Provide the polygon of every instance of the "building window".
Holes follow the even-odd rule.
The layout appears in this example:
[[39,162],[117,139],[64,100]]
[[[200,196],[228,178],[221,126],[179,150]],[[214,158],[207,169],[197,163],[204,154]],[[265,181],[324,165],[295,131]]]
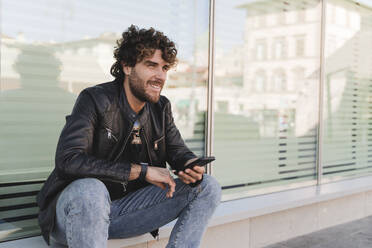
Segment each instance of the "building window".
[[254,87],[255,91],[260,92],[264,92],[266,89],[266,74],[264,70],[258,70],[255,75],[255,78],[254,83],[255,81]]
[[305,54],[305,36],[299,36],[295,38],[295,57],[303,57]]
[[284,38],[277,38],[274,40],[273,49],[273,58],[276,59],[282,59],[286,57],[286,43]]
[[263,39],[259,39],[261,40],[257,40],[256,44],[255,53],[256,60],[265,60],[267,57],[267,48],[266,41]]
[[285,71],[282,69],[278,69],[274,71],[273,76],[271,89],[276,92],[285,91],[287,90],[287,85]]

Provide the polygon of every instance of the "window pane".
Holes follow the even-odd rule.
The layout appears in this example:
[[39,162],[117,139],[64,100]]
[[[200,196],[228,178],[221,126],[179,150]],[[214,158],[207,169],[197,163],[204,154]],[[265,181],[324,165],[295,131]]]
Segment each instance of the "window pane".
[[372,59],[370,51],[372,50],[372,8],[363,6],[352,1],[336,0],[327,1],[327,9],[325,51],[326,56],[324,90],[324,106],[323,110],[324,116],[323,175],[326,180],[335,179],[368,173],[372,172],[372,113],[371,109],[372,91]]
[[178,69],[170,72],[164,93],[172,101],[175,120],[188,145],[199,155],[204,154],[204,117],[206,109],[206,83],[208,72],[208,35],[209,1],[187,1],[179,0],[159,1],[149,0],[137,2],[128,0],[88,1],[57,0],[49,1],[2,0],[0,11],[1,38],[0,127],[0,180],[1,184],[0,203],[0,240],[9,240],[39,233],[36,220],[37,208],[35,202],[35,195],[54,166],[54,155],[59,134],[65,122],[64,117],[70,113],[76,97],[82,89],[92,85],[113,80],[109,73],[113,60],[113,49],[116,41],[124,30],[132,23],[146,28],[151,26],[162,31],[177,43],[179,50],[179,62]]
[[[314,183],[316,168],[316,159],[319,89],[321,4],[319,0],[305,1],[236,1],[216,1],[216,58],[214,96],[215,107],[214,130],[214,154],[216,158],[213,173],[222,184],[225,199]],[[259,20],[266,20],[260,24]]]

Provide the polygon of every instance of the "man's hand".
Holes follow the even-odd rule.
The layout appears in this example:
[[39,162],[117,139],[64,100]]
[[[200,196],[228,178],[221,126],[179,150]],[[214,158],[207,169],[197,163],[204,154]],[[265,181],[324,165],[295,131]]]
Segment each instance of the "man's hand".
[[186,169],[185,172],[181,171],[178,174],[178,176],[181,180],[182,181],[187,184],[194,183],[197,181],[201,180],[203,175],[205,171],[205,168],[203,167],[198,166],[194,166],[193,169]]
[[169,186],[168,193],[167,191],[166,197],[173,197],[173,192],[174,194],[176,184],[175,183],[168,169],[151,166],[148,166],[146,177],[146,181],[159,187],[165,190],[167,189],[167,185]]

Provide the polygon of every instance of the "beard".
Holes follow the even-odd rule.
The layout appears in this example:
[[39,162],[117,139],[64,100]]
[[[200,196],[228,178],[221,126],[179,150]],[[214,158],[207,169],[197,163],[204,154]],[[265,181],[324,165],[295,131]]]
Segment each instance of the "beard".
[[134,68],[133,68],[128,78],[129,87],[133,95],[139,100],[143,102],[146,102],[155,103],[159,101],[161,89],[158,94],[154,94],[152,95],[147,93],[146,90],[146,86],[151,88],[150,83],[155,83],[155,84],[163,86],[163,82],[159,81],[160,80],[154,81],[150,81],[150,80],[145,82],[144,80],[140,79]]

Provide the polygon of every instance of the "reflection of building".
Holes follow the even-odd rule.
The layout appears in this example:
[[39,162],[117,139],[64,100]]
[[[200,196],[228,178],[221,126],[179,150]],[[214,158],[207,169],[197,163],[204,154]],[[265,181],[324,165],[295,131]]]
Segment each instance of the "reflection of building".
[[186,61],[181,60],[178,64],[176,70],[172,70],[169,72],[167,82],[163,94],[169,98],[172,104],[174,117],[178,127],[183,130],[182,133],[183,137],[188,138],[192,138],[195,134],[195,127],[194,123],[198,122],[195,118],[205,118],[199,115],[205,113],[207,108],[205,98],[206,90],[205,86],[208,78],[208,67],[204,66],[194,66]]
[[372,117],[370,110],[371,106],[371,78],[372,58],[368,52],[372,43],[371,24],[371,9],[361,7],[339,0],[336,4],[330,5],[327,9],[328,14],[327,19],[329,28],[329,32],[326,37],[326,65],[324,83],[324,120],[324,149],[328,150],[324,157],[324,174],[330,177],[337,177],[341,174],[352,175],[362,172],[370,172],[372,167],[371,155],[371,125],[370,121]]
[[[324,173],[334,173],[356,170],[351,164],[356,164],[358,153],[364,162],[369,155],[366,143],[360,143],[368,139],[366,127],[369,116],[366,107],[368,95],[361,96],[362,92],[368,92],[368,83],[371,73],[372,62],[368,53],[362,54],[358,51],[367,51],[372,43],[370,32],[370,9],[363,14],[364,8],[345,1],[334,0],[326,3],[326,18],[325,43],[322,47],[321,26],[322,2],[315,0],[304,3],[297,1],[276,2],[272,1],[252,1],[237,8],[245,11],[244,49],[240,49],[240,53],[233,52],[242,45],[226,51],[221,58],[216,55],[216,80],[214,86],[214,106],[219,115],[223,113],[227,119],[235,115],[235,125],[226,121],[215,122],[215,152],[226,155],[215,164],[227,164],[232,156],[238,159],[235,167],[245,171],[239,179],[234,175],[234,182],[262,183],[257,175],[265,174],[264,179],[290,177],[300,179],[307,176],[311,178],[316,172],[318,141],[319,111],[324,111],[322,123],[325,131],[322,142],[323,147],[327,149],[323,157]],[[242,85],[234,84],[230,77],[229,65],[223,64],[223,56],[227,56],[226,61],[234,61],[228,56],[235,56],[235,60],[243,59],[243,66],[241,71]],[[321,66],[325,72],[323,109],[319,109]],[[321,48],[325,48],[325,64],[321,64]],[[227,177],[225,171],[217,176],[223,179]],[[333,129],[336,135],[329,140]],[[341,156],[345,162],[335,161]],[[355,148],[358,141],[362,148]],[[359,165],[366,169],[370,165]],[[339,142],[349,142],[342,146]],[[353,108],[364,107],[357,111]],[[224,136],[223,131],[231,135]],[[267,154],[271,159],[263,158]],[[359,127],[348,127],[352,124]],[[242,153],[248,156],[242,158]]]
[[[320,50],[320,4],[317,0],[309,2],[307,6],[302,8],[293,1],[286,5],[273,5],[271,1],[261,1],[250,4],[238,6],[246,10],[245,54],[244,73],[244,89],[248,96],[245,105],[245,111],[253,112],[255,119],[261,119],[260,123],[273,123],[271,128],[262,127],[261,134],[271,136],[279,131],[281,124],[280,120],[289,118],[290,125],[288,127],[294,127],[296,136],[303,135],[315,126],[317,121],[316,111],[318,104],[318,93],[317,86],[319,78],[315,79],[306,78],[319,68]],[[272,116],[264,114],[271,112]]]
[[[61,63],[61,73],[59,77],[60,86],[72,93],[78,94],[82,89],[95,84],[110,80],[110,75],[109,70],[114,60],[107,54],[112,54],[113,48],[118,36],[114,34],[108,33],[92,39],[86,39],[72,42],[39,44],[53,51],[56,57]],[[20,47],[26,44],[20,35],[16,40],[6,36],[2,36],[1,48],[3,56],[7,58],[7,61],[2,60],[2,86],[1,90],[13,89],[19,87],[19,75],[14,70],[13,65],[20,51]],[[33,54],[33,61],[37,62],[43,59],[36,49]]]
[[17,40],[13,38],[3,34],[0,34],[1,36],[1,40],[0,47],[1,55],[5,57],[6,55],[7,60],[1,60],[1,75],[2,81],[0,85],[0,92],[2,91],[14,89],[19,87],[19,74],[14,70],[13,66],[14,62],[19,54],[20,52],[18,48],[8,46],[18,43],[17,42]]
[[[228,53],[224,54],[216,53],[216,93],[216,110],[250,116],[263,126],[260,132],[262,136],[273,136],[280,128],[280,120],[289,115],[290,126],[295,128],[294,132],[297,136],[306,134],[317,125],[318,117],[314,114],[318,108],[319,94],[320,43],[321,39],[320,34],[321,2],[314,0],[303,6],[295,1],[289,1],[289,4],[273,5],[271,1],[260,1],[238,6],[246,11],[246,25],[244,41],[244,48],[237,46]],[[360,16],[355,10],[349,9],[341,4],[327,3],[327,24],[326,57],[333,53],[357,32],[360,26]],[[243,83],[236,83],[239,77]],[[219,84],[224,86],[219,91],[218,87]],[[226,85],[232,85],[227,90]],[[239,66],[243,60],[243,67]]]
[[[2,79],[0,91],[4,91],[22,88],[19,73],[15,71],[14,65],[24,46],[33,47],[33,52],[29,53],[29,63],[34,62],[34,68],[38,70],[43,70],[42,66],[44,58],[44,53],[39,49],[46,49],[50,51],[60,63],[59,66],[60,72],[58,78],[58,87],[76,95],[84,88],[107,81],[113,80],[110,74],[110,68],[114,61],[112,54],[116,40],[121,36],[113,33],[104,33],[97,37],[84,39],[70,42],[37,44],[25,42],[25,37],[21,34],[16,39],[3,35],[1,45],[2,56],[7,57],[6,61],[2,60],[1,69]],[[195,65],[188,61],[181,59],[178,64],[177,69],[169,72],[167,83],[163,93],[171,99],[176,122],[180,127],[185,138],[192,138],[195,133],[195,125],[196,112],[204,113],[206,109],[205,87],[208,76],[208,68],[200,61]],[[202,57],[204,51],[197,50],[197,56]],[[72,105],[73,101],[69,104]]]
[[243,66],[244,59],[243,46],[236,46],[232,48],[229,52],[223,54],[223,49],[218,49],[218,41],[217,43],[216,56],[215,65],[218,69],[215,74],[215,81],[217,86],[222,85],[226,87],[228,83],[229,85],[242,86],[243,82],[242,80]]
[[60,78],[62,87],[68,89],[69,92],[77,93],[89,86],[111,80],[110,68],[114,61],[113,55],[111,55],[114,48],[115,41],[119,38],[119,35],[112,33],[104,33],[98,37],[94,38],[62,43],[56,46],[56,55],[62,62],[62,66],[63,66]]

